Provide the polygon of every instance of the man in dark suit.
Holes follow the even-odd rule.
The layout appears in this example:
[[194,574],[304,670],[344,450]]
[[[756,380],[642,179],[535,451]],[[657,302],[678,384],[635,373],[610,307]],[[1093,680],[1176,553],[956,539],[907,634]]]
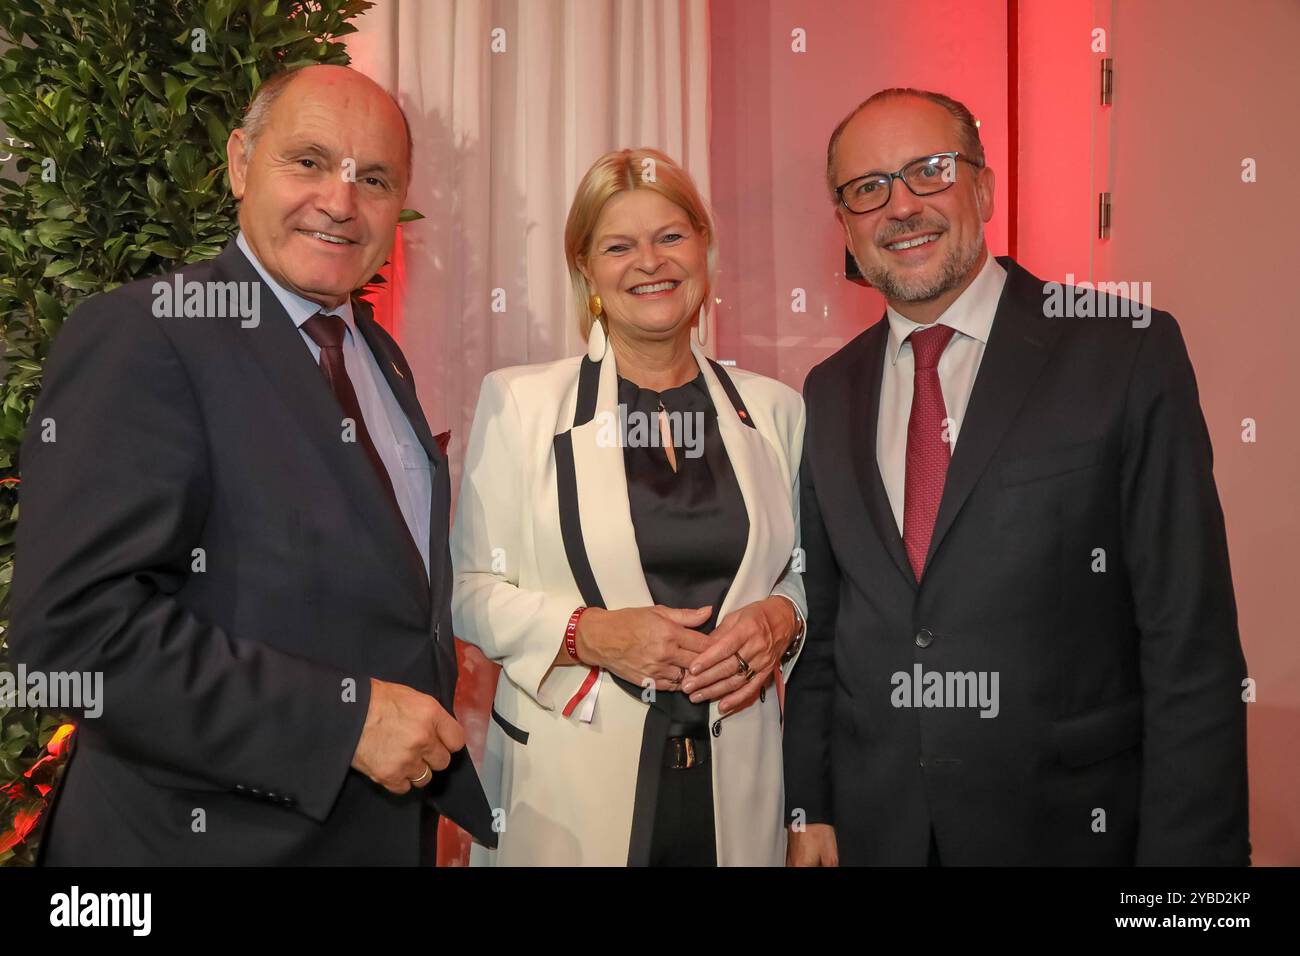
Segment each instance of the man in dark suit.
[[42,845],[48,864],[413,864],[432,861],[438,810],[491,843],[490,813],[452,711],[455,665],[450,612],[448,463],[421,413],[410,368],[396,344],[351,294],[374,274],[389,254],[411,171],[409,131],[398,105],[376,84],[347,68],[317,66],[268,79],[228,145],[229,172],[242,232],[217,259],[94,297],[72,314],[55,344],[22,453],[22,511],[17,550],[11,649],[30,670],[103,672],[102,716],[82,720]]
[[1144,304],[1043,283],[1010,259],[989,256],[981,225],[992,216],[994,184],[969,110],[944,95],[892,89],[863,102],[835,131],[828,150],[828,180],[852,255],[888,302],[887,316],[810,372],[805,385],[807,423],[800,479],[809,641],[789,686],[785,739],[790,862],[798,865],[1245,864],[1249,861],[1243,653],[1239,643],[1224,524],[1212,474],[1212,451],[1187,353],[1174,318]]

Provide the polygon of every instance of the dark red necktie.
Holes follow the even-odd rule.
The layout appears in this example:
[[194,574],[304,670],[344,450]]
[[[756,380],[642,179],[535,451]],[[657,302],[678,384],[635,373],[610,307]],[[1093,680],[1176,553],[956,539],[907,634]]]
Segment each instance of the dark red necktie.
[[302,328],[322,350],[319,365],[345,416],[353,420],[355,441],[361,446],[374,469],[390,503],[396,512],[409,541],[415,547],[419,566],[423,574],[423,562],[397,499],[389,473],[370,436],[352,383],[347,373],[342,348],[346,324],[341,316],[318,313],[304,321]]
[[915,369],[913,395],[908,425],[903,532],[904,544],[917,581],[921,579],[945,482],[950,455],[946,423],[947,413],[937,368],[940,357],[955,332],[951,326],[936,325],[914,331],[908,338],[912,345]]

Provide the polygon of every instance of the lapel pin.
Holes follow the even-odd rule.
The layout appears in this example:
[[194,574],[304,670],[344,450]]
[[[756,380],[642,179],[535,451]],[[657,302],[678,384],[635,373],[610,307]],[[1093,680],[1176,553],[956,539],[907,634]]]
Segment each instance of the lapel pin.
[[395,362],[390,362],[395,373],[401,378],[405,381],[405,377],[398,367],[397,367]]

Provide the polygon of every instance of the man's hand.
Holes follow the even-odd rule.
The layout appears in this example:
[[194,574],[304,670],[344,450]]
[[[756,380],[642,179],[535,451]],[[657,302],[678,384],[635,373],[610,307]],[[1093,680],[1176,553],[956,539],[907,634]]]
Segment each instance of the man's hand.
[[465,747],[464,729],[434,698],[405,685],[385,682],[372,678],[370,702],[363,730],[350,765],[392,793],[404,794],[414,787],[425,787],[432,779],[432,773],[448,768],[452,754]]
[[836,839],[833,826],[826,824],[807,824],[803,832],[789,830],[786,859],[786,867],[838,867],[839,863]]

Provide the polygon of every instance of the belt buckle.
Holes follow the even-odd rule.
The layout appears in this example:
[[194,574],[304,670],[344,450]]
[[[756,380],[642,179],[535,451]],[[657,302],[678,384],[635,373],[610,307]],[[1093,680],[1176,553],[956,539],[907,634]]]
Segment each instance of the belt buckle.
[[696,752],[694,739],[688,736],[669,737],[669,743],[672,749],[672,762],[669,769],[689,769],[701,763]]

